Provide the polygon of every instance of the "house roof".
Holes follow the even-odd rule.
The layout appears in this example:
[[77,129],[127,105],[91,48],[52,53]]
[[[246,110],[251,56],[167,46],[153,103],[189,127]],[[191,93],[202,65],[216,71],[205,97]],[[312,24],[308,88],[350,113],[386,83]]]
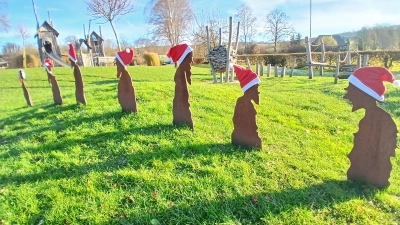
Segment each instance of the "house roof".
[[347,44],[345,40],[340,35],[336,34],[334,35],[320,35],[311,43],[316,44],[324,37],[330,37],[334,38],[337,43],[338,46],[342,46]]
[[43,21],[45,22],[40,26],[35,35],[35,37],[39,34],[37,33],[44,32],[49,32],[49,31],[53,32],[56,36],[57,38],[59,34],[47,21]]

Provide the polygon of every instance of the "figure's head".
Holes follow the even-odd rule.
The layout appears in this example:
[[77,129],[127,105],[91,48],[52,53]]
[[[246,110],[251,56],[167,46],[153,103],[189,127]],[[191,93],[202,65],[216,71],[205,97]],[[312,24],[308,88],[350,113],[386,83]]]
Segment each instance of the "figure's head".
[[240,83],[241,89],[242,87],[243,92],[246,92],[247,90],[255,85],[257,85],[257,88],[260,81],[260,80],[257,74],[252,71],[251,69],[247,69],[241,66],[234,64],[230,64],[231,68],[233,67],[235,73],[237,78]]
[[346,88],[345,89],[347,92],[344,96],[343,98],[349,100],[352,104],[352,110],[353,112],[359,109],[368,107],[369,106],[376,106],[376,99],[375,99],[361,90],[351,83],[348,84],[350,85]]
[[75,49],[73,44],[69,42],[68,43],[69,47],[68,58],[70,59],[71,63],[72,64],[76,64],[77,62],[77,58]]
[[372,97],[378,101],[383,102],[384,100],[384,94],[386,90],[385,84],[382,82],[386,81],[392,83],[396,87],[400,87],[400,81],[396,79],[394,75],[390,71],[383,67],[363,67],[354,71],[352,75],[348,79],[349,83],[350,83],[363,92],[368,95]]
[[[192,56],[192,54],[188,54],[192,52],[192,48],[186,44],[179,44],[181,45],[177,45],[171,48],[167,54],[168,57],[172,59],[173,62],[178,62],[176,63],[181,64],[187,56],[193,57]],[[190,64],[192,61],[192,57],[190,60]]]
[[255,85],[251,87],[247,90],[246,89],[245,95],[249,95],[250,99],[254,101],[258,106],[260,102],[259,93],[260,95],[260,93],[258,89],[259,85],[260,84],[255,84]]
[[116,52],[116,60],[118,64],[118,61],[121,65],[125,67],[127,65],[132,62],[134,55],[134,50],[131,48],[126,48],[128,49],[118,52]]

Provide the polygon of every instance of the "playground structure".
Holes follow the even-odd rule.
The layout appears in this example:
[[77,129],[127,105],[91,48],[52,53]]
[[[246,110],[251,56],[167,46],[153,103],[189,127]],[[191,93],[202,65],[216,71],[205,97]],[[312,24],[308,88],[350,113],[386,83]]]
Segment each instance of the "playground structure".
[[[238,22],[236,40],[233,50],[231,47],[232,43],[232,17],[229,17],[229,32],[228,45],[226,49],[226,57],[220,50],[217,54],[218,59],[214,60],[210,60],[209,57],[211,52],[210,47],[209,29],[206,25],[207,45],[207,50],[208,52],[207,57],[210,62],[211,72],[213,76],[214,83],[218,83],[217,82],[216,72],[220,72],[220,83],[224,82],[223,75],[224,70],[226,75],[225,78],[225,82],[231,81],[232,83],[234,80],[234,71],[230,68],[229,63],[236,63],[236,54],[238,47],[240,22]],[[219,45],[215,48],[225,48],[225,46],[222,46],[222,31],[220,27],[219,32]],[[226,70],[220,69],[216,71],[216,67],[220,68],[225,66]],[[229,80],[229,74],[231,71],[231,77]],[[220,64],[217,67],[216,63]]]
[[[352,73],[356,68],[364,67],[368,65],[368,55],[366,54],[360,55],[359,53],[357,60],[357,64],[351,64],[351,59],[350,42],[348,39],[345,45],[346,50],[346,54],[343,60],[339,53],[337,56],[336,65],[330,65],[325,62],[325,46],[322,40],[320,44],[312,45],[309,37],[305,37],[306,50],[307,62],[304,66],[308,66],[309,75],[309,79],[313,79],[314,74],[313,73],[313,66],[320,66],[320,76],[323,76],[324,67],[330,67],[335,68],[335,79],[334,83],[336,84],[338,79],[347,79]],[[316,47],[321,46],[321,62],[316,62],[312,61],[312,57],[311,50],[312,46]],[[294,66],[296,58],[294,58],[293,65]],[[344,73],[339,74],[341,70]]]

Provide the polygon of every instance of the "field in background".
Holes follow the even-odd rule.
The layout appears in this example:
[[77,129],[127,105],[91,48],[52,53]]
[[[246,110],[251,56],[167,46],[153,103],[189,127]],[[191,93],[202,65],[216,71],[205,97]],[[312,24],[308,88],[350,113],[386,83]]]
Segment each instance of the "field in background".
[[[177,127],[172,125],[172,102],[174,91],[173,75],[176,69],[172,66],[155,67],[128,67],[136,90],[138,106],[138,114],[122,113],[117,98],[116,67],[82,68],[88,105],[84,106],[75,104],[75,91],[72,68],[54,68],[65,104],[61,106],[54,106],[50,86],[43,68],[26,69],[27,77],[26,83],[35,106],[27,108],[17,76],[17,70],[0,70],[0,224],[234,224],[396,224],[400,219],[400,158],[392,158],[391,184],[387,189],[379,191],[361,183],[348,182],[345,175],[350,163],[347,156],[353,145],[353,135],[358,129],[358,123],[363,116],[363,111],[351,112],[351,105],[342,99],[348,82],[342,79],[334,86],[332,76],[319,77],[309,80],[307,75],[290,77],[261,77],[260,105],[256,107],[259,134],[263,141],[263,150],[239,148],[231,145],[232,119],[236,99],[243,94],[238,83],[213,84],[208,66],[192,67],[193,81],[189,87],[191,108],[195,127],[193,132],[185,126]],[[396,123],[400,125],[400,91],[388,84],[387,102],[379,105],[391,114]]]

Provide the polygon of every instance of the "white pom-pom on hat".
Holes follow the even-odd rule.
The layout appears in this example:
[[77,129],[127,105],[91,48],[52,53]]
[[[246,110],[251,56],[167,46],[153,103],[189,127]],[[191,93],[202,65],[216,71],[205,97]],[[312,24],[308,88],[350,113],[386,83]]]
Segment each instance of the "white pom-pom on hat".
[[126,50],[127,53],[130,53],[130,49],[128,47]]
[[393,82],[393,86],[397,88],[398,87],[400,87],[400,80],[396,80]]
[[46,61],[45,66],[49,66],[49,65]]

